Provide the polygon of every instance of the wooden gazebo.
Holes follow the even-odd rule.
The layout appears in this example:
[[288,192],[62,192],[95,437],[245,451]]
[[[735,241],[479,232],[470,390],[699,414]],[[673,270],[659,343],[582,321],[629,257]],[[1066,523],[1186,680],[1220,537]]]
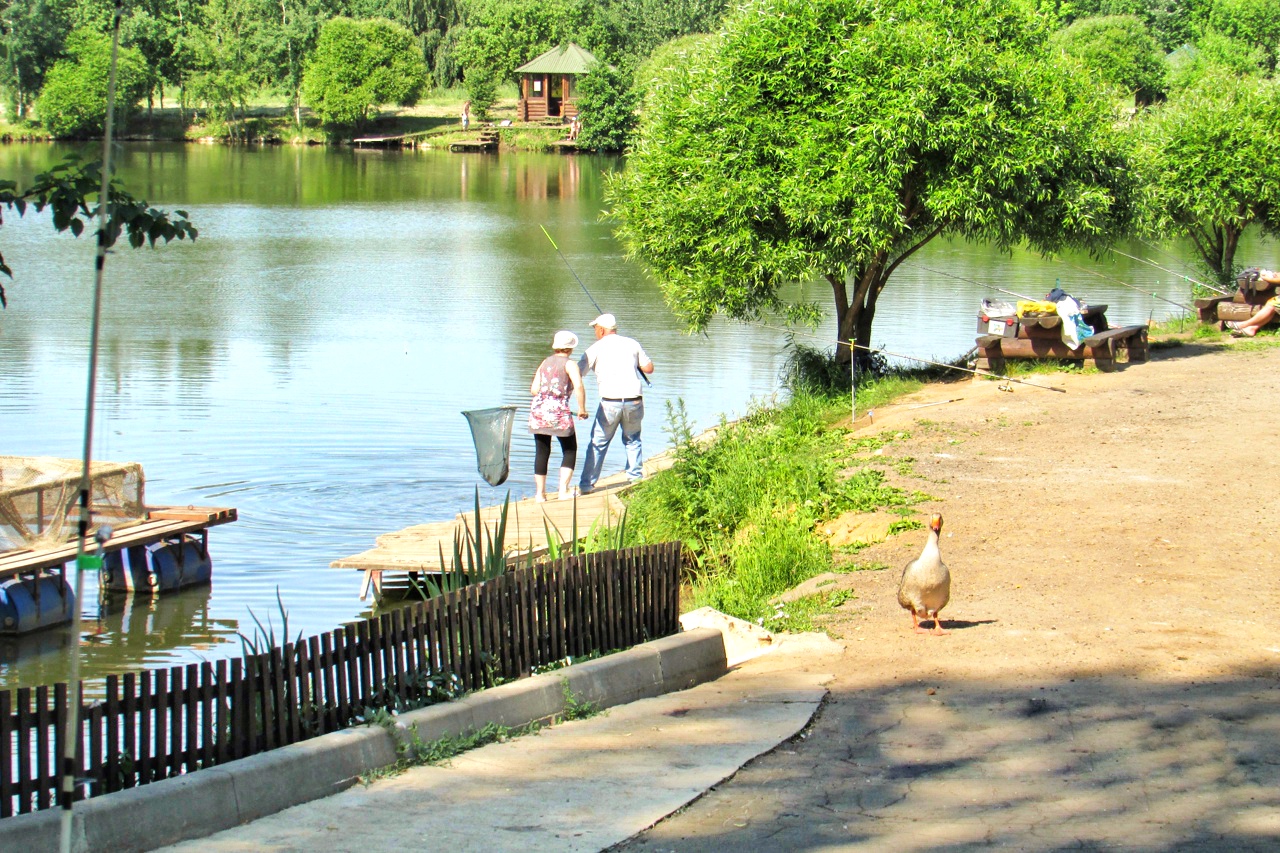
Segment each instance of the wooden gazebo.
[[569,43],[552,49],[514,70],[520,80],[520,97],[518,105],[518,118],[522,121],[539,121],[548,118],[572,119],[578,112],[575,95],[575,79],[586,73],[597,60],[591,53],[573,43]]

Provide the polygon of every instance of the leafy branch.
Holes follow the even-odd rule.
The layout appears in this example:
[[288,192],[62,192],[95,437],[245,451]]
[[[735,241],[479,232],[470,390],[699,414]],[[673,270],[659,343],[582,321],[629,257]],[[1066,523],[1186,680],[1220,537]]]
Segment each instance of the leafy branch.
[[[102,165],[100,161],[82,162],[79,156],[72,154],[59,164],[36,176],[31,186],[20,192],[15,181],[0,179],[0,204],[24,217],[28,207],[39,213],[49,208],[55,229],[60,232],[69,231],[78,238],[99,215],[102,184]],[[197,238],[198,232],[185,210],[175,210],[173,215],[149,206],[146,201],[137,199],[123,187],[117,179],[112,178],[109,184],[106,229],[98,237],[104,248],[112,248],[123,233],[127,233],[130,246],[138,249],[145,243],[153,247],[158,239],[167,243],[174,239]],[[12,279],[12,270],[0,255],[0,272]],[[4,288],[0,285],[0,307],[7,307]]]

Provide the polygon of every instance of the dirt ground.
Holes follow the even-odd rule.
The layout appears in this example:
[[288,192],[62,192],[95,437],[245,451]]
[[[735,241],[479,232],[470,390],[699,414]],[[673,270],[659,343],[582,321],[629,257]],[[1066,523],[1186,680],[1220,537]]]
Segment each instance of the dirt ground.
[[1280,398],[1280,347],[1230,342],[1155,350],[1150,361],[1107,374],[1033,376],[1028,381],[1063,388],[1065,393],[985,381],[933,386],[880,413],[863,430],[909,433],[885,450],[902,483],[935,497],[918,510],[945,516],[941,550],[953,576],[951,603],[942,613],[947,636],[917,635],[894,597],[901,566],[919,552],[927,531],[907,531],[856,555],[894,568],[843,575],[838,583],[856,594],[826,627],[845,644],[841,656],[811,664],[833,674],[828,700],[805,735],[752,763],[702,798],[625,845],[625,850],[960,850],[995,847],[1030,850],[1280,850],[1280,647],[1274,525],[1280,514],[1277,403]]

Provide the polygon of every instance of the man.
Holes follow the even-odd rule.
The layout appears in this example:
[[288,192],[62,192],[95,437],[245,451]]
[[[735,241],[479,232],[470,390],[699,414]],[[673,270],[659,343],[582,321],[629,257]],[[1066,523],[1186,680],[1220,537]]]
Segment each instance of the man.
[[653,373],[654,365],[638,342],[631,338],[618,335],[615,315],[605,313],[597,317],[591,324],[594,328],[596,340],[584,353],[579,364],[581,375],[595,372],[600,399],[580,479],[580,492],[587,495],[599,479],[608,447],[620,424],[622,430],[622,440],[627,459],[626,472],[632,482],[642,479],[641,423],[644,415],[642,375]]
[[[1256,336],[1259,330],[1276,318],[1280,305],[1280,294],[1268,300],[1251,318],[1243,321],[1222,321],[1219,327],[1223,330],[1230,331],[1234,337],[1251,337]],[[1280,285],[1280,272],[1262,269],[1258,273],[1256,280],[1260,285],[1257,289],[1261,290]]]

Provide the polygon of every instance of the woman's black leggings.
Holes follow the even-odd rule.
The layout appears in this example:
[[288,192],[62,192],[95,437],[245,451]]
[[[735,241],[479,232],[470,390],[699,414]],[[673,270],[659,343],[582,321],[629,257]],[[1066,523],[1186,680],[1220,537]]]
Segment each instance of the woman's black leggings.
[[[551,435],[535,434],[535,474],[541,476],[547,475],[551,450]],[[577,446],[576,433],[571,435],[558,437],[562,453],[561,467],[571,469],[575,467]]]

